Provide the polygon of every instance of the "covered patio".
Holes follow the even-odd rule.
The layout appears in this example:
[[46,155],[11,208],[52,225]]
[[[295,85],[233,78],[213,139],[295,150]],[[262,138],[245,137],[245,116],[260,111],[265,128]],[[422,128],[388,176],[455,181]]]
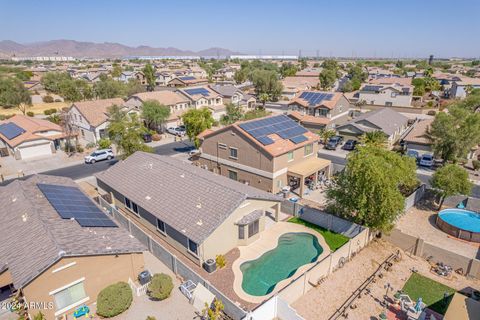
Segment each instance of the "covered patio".
[[287,175],[288,182],[290,187],[292,191],[296,193],[300,196],[303,196],[305,191],[305,187],[316,186],[318,182],[321,182],[326,179],[330,178],[331,172],[331,161],[326,159],[322,159],[317,157],[311,157],[297,164],[292,165],[288,170]]

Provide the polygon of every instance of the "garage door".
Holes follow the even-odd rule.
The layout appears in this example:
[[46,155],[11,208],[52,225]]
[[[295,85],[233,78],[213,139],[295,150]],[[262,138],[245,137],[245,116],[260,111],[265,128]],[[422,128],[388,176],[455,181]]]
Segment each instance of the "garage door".
[[51,155],[52,153],[50,145],[50,142],[48,143],[20,148],[19,147],[20,153],[20,154],[21,159],[26,159],[36,157],[46,156],[47,155]]

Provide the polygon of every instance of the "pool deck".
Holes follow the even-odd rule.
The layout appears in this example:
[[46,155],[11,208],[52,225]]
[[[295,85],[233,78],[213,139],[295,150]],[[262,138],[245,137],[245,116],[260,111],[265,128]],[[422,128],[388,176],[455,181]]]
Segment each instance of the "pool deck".
[[323,252],[318,256],[317,261],[323,259],[330,254],[330,249],[328,245],[320,234],[314,230],[301,225],[285,222],[278,222],[275,225],[261,233],[260,238],[249,246],[239,247],[240,255],[238,259],[236,259],[232,265],[232,269],[234,274],[234,280],[233,287],[236,294],[243,300],[253,303],[260,303],[269,298],[286,286],[294,279],[311,267],[315,262],[301,266],[292,277],[283,280],[276,285],[274,290],[270,294],[262,296],[253,296],[246,293],[241,286],[243,278],[243,275],[240,269],[240,265],[245,262],[257,259],[266,252],[271,250],[277,247],[279,237],[286,233],[307,233],[311,234],[317,238],[319,243],[323,247]]

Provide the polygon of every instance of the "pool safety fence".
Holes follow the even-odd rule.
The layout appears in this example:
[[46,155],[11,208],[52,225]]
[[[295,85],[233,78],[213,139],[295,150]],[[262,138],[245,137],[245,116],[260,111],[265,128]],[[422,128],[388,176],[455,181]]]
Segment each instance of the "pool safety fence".
[[131,235],[137,239],[146,246],[151,253],[177,275],[186,280],[191,280],[195,283],[200,283],[206,287],[217,299],[221,300],[224,306],[224,312],[230,317],[235,320],[239,320],[244,319],[247,314],[247,312],[211,284],[179,259],[175,255],[171,253],[163,246],[151,237],[133,222],[125,215],[104,199],[102,197],[98,197],[100,205],[107,212],[108,212],[117,223],[129,231]]

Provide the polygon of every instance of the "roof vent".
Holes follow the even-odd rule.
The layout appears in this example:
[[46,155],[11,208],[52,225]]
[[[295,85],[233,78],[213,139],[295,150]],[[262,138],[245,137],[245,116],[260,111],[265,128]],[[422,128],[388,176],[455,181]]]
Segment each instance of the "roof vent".
[[181,178],[185,178],[185,174],[183,172],[180,176]]
[[203,225],[203,221],[200,219],[201,220],[197,221],[197,225],[202,226]]
[[66,252],[64,250],[60,250],[58,253],[58,256],[62,257],[62,256],[66,255]]
[[148,167],[149,169],[153,169],[153,163],[149,163]]
[[199,203],[195,206],[199,209],[203,208],[202,207],[202,204],[200,203]]
[[25,222],[26,222],[28,218],[28,214],[26,213],[25,212],[22,216],[22,221]]
[[148,194],[145,198],[147,200],[151,200],[151,198]]
[[186,233],[186,230],[184,229],[180,230],[184,233]]
[[16,202],[17,198],[16,197],[12,197],[11,201],[14,202]]
[[109,246],[107,246],[106,248],[107,250],[111,250],[113,249]]

